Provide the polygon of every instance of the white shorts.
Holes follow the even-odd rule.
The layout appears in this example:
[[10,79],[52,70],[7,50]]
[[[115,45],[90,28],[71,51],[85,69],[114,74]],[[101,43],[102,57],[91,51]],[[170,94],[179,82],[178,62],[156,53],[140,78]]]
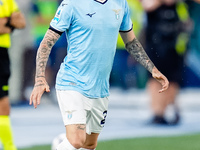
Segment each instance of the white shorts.
[[58,102],[62,116],[64,124],[64,125],[79,124],[86,124],[86,132],[87,134],[96,133],[100,133],[105,123],[105,120],[107,115],[108,103],[108,99],[107,97],[103,98],[89,98],[76,91],[69,90],[63,91],[58,90],[56,91],[57,95]]

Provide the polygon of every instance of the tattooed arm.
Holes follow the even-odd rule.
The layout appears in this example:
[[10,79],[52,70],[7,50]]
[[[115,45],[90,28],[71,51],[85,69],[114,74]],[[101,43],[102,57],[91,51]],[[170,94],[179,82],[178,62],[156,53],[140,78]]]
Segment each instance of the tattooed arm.
[[126,44],[126,48],[127,50],[135,59],[137,61],[141,64],[151,73],[152,73],[152,71],[155,66],[148,56],[147,55],[139,41],[135,38],[133,40],[127,43]]
[[166,77],[159,71],[158,70],[148,56],[140,43],[136,38],[134,34],[133,30],[132,30],[128,32],[122,32],[120,33],[123,40],[125,44],[127,50],[135,59],[137,61],[142,65],[151,73],[152,73],[153,78],[154,78],[161,83],[162,87],[163,88],[159,91],[160,93],[164,91],[168,88],[169,83]]
[[50,53],[52,48],[58,39],[59,39],[60,35],[57,33],[49,29],[46,33],[39,47],[36,58],[36,68],[35,83],[34,88],[30,97],[30,103],[28,104],[32,105],[32,102],[34,106],[36,109],[38,104],[39,106],[42,94],[46,91],[46,92],[50,92],[50,90],[45,78],[45,70],[46,66],[49,56]]

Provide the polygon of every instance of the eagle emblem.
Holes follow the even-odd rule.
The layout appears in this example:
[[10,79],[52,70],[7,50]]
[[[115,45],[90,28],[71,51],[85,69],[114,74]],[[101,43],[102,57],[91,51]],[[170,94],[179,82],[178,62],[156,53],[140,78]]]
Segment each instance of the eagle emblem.
[[119,16],[121,9],[113,9],[113,10],[115,13],[116,19],[118,20],[120,16]]

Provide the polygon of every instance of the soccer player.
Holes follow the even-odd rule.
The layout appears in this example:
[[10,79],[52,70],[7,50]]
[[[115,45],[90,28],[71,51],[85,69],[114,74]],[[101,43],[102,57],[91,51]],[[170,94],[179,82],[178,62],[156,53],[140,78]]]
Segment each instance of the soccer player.
[[[176,103],[176,99],[183,81],[184,60],[185,52],[187,48],[187,43],[189,34],[188,29],[189,14],[185,3],[178,0],[153,0],[151,1],[147,0],[143,0],[143,6],[147,13],[146,41],[146,52],[150,58],[161,72],[168,78],[170,85],[169,89],[165,92],[159,95],[156,90],[160,88],[160,85],[152,79],[151,74],[148,83],[149,91],[152,105],[153,117],[151,124],[162,125],[177,125],[180,120],[178,105]],[[167,109],[170,105],[174,107],[174,119],[168,120],[165,116]]]
[[19,10],[18,6],[14,0],[0,0],[0,71],[0,122],[0,140],[3,145],[4,149],[5,150],[16,150],[16,148],[14,144],[12,134],[10,121],[9,117],[10,111],[10,107],[8,95],[9,86],[8,85],[8,81],[10,74],[10,63],[8,53],[8,48],[9,48],[11,44],[10,39],[10,35],[15,28],[20,29],[25,27],[25,19],[23,15]]
[[55,16],[51,22],[50,27],[47,31],[40,45],[37,53],[35,83],[34,88],[30,97],[30,105],[33,105],[35,109],[40,103],[42,94],[45,92],[51,92],[45,78],[45,67],[52,47],[63,32],[66,32],[68,43],[68,53],[60,67],[57,76],[56,83],[57,97],[66,130],[66,138],[58,145],[57,150],[74,150],[78,149],[85,150],[90,149],[95,149],[97,145],[97,139],[105,123],[108,107],[109,85],[109,78],[115,52],[117,39],[119,31],[128,51],[131,55],[147,69],[152,75],[156,79],[161,83],[162,87],[159,92],[165,91],[168,87],[168,79],[160,72],[157,69],[147,55],[141,45],[135,37],[132,27],[132,23],[129,14],[129,9],[126,0],[64,0],[60,5]]

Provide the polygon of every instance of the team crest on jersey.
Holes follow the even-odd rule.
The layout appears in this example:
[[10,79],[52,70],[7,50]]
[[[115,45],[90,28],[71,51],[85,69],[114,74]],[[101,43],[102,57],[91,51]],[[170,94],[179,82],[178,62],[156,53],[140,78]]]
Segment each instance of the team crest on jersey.
[[72,118],[72,112],[68,112],[67,118],[70,119]]
[[72,118],[72,114],[68,114],[68,119],[71,119]]
[[113,10],[115,13],[115,14],[117,21],[120,17],[120,13],[121,9],[113,9]]
[[55,16],[53,20],[54,22],[58,22],[60,19],[62,11],[62,9],[58,9]]
[[69,118],[67,119],[71,119],[72,117],[72,113],[75,111],[67,111],[68,115],[67,117]]

